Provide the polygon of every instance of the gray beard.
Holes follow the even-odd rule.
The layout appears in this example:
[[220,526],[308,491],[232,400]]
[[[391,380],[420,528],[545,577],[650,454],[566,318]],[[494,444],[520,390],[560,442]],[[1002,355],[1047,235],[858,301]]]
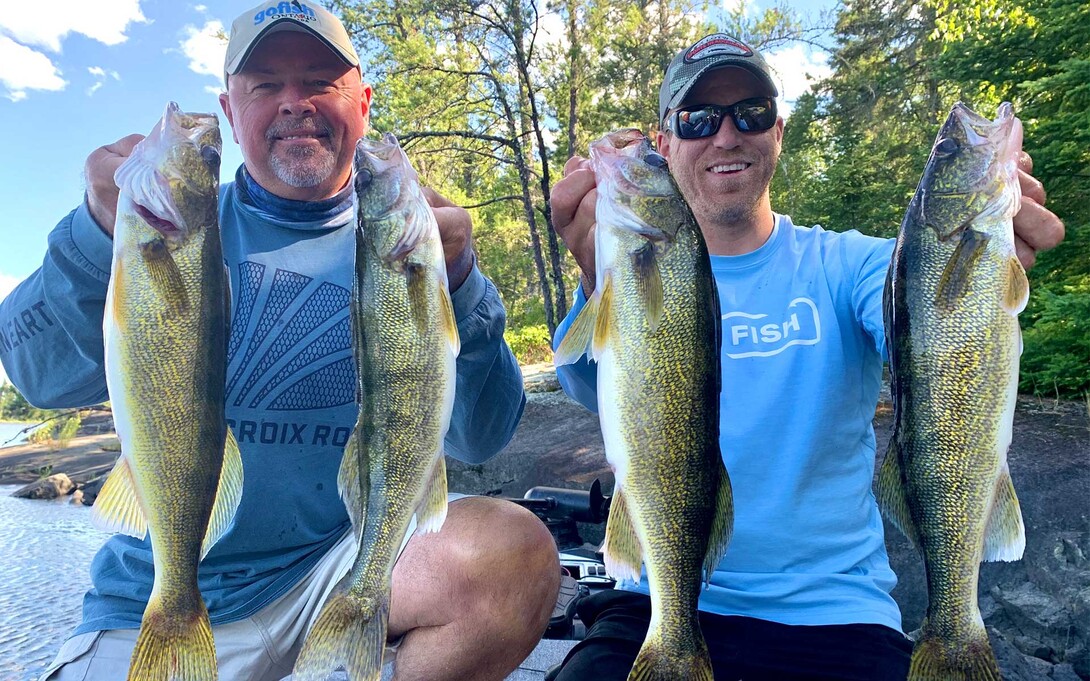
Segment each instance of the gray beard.
[[334,171],[335,161],[334,154],[327,148],[320,151],[313,151],[307,150],[295,153],[286,158],[274,154],[270,159],[270,166],[277,178],[288,186],[299,188],[310,188],[320,185],[331,177]]

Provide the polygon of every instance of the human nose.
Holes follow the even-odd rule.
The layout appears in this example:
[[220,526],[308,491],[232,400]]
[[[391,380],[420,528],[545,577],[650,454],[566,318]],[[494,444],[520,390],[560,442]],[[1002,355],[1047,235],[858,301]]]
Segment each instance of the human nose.
[[712,140],[713,145],[718,148],[731,149],[740,145],[743,135],[737,128],[733,119],[730,115],[724,114],[719,127]]
[[315,110],[308,93],[301,86],[293,85],[283,88],[282,95],[283,95],[279,105],[279,112],[285,115],[298,116],[314,114]]

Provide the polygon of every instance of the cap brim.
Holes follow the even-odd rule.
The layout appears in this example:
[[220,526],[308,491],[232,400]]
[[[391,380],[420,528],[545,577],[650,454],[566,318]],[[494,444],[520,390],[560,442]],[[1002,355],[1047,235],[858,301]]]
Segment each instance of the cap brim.
[[720,61],[711,63],[699,70],[671,99],[663,114],[664,119],[666,113],[680,105],[699,80],[710,71],[726,68],[738,68],[743,69],[754,75],[761,83],[769,88],[773,97],[779,97],[778,88],[769,75],[747,61]]

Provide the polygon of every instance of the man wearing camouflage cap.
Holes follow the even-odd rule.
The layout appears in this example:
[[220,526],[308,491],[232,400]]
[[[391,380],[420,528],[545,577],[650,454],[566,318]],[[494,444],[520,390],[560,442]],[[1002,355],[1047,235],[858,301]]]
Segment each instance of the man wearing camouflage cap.
[[[199,586],[210,613],[221,680],[270,681],[287,677],[326,595],[351,566],[356,550],[336,481],[343,450],[357,415],[348,305],[353,274],[355,199],[351,180],[354,145],[367,129],[372,90],[362,79],[357,54],[341,22],[317,3],[263,2],[234,21],[225,61],[226,91],[219,100],[246,162],[221,190],[220,223],[233,294],[225,412],[239,443],[245,469],[243,497],[232,525],[200,565]],[[530,512],[509,503],[487,498],[454,499],[441,532],[409,538],[393,571],[389,632],[396,654],[396,680],[503,679],[539,640],[555,604],[560,574],[551,533]],[[53,231],[44,265],[0,304],[0,320],[6,325],[29,306],[39,305],[57,323],[2,357],[10,378],[30,401],[40,406],[67,407],[104,402],[102,314],[111,261],[111,240],[119,191],[112,175],[142,136],[133,135],[96,150],[87,161],[87,199]],[[444,450],[460,460],[480,464],[509,441],[525,405],[519,368],[503,337],[505,314],[496,290],[475,265],[469,213],[426,189],[439,226],[461,344],[457,365],[457,393]],[[81,623],[41,679],[125,680],[133,647],[154,578],[150,542],[119,535],[109,539],[94,560]]]
[[[889,594],[896,582],[884,545],[882,521],[870,487],[876,458],[873,421],[884,357],[883,287],[894,241],[794,225],[789,216],[773,212],[768,188],[779,158],[784,122],[776,110],[777,87],[761,53],[730,35],[715,33],[682,50],[668,66],[660,92],[658,146],[699,224],[709,249],[723,317],[721,449],[734,491],[734,536],[700,601],[701,623],[717,679],[904,681],[912,646],[902,632],[899,609]],[[579,605],[589,633],[570,653],[555,681],[626,679],[648,627],[650,605],[645,577],[638,586],[596,594]],[[553,190],[551,205],[556,227],[582,269],[582,288],[553,342],[559,344],[595,287],[594,233],[595,177],[586,159],[574,157]],[[1015,220],[1019,258],[1030,267],[1036,251],[1054,247],[1063,237],[1063,223],[1045,207],[1040,183],[1021,171],[1023,205]],[[596,369],[585,359],[557,371],[563,389],[590,409],[596,408]]]

